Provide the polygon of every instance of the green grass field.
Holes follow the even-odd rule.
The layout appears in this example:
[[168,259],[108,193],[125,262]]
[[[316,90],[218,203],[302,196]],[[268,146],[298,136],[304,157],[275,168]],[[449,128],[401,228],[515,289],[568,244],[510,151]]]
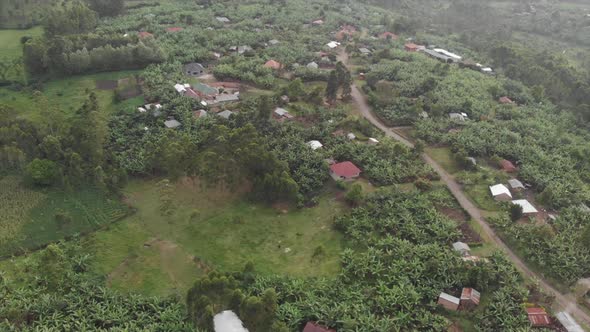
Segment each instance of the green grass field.
[[9,176],[0,179],[0,200],[2,204],[0,208],[0,225],[2,232],[0,239],[0,256],[6,256],[25,250],[34,249],[45,244],[59,240],[75,234],[93,231],[104,225],[125,217],[128,213],[126,206],[117,200],[109,198],[96,190],[88,188],[73,192],[66,192],[58,190],[35,190],[23,187],[19,178]]
[[457,162],[452,154],[449,147],[436,148],[432,147],[425,148],[425,152],[444,168],[448,173],[453,174],[457,173],[461,170],[461,166]]
[[43,34],[43,29],[40,27],[35,27],[30,29],[24,30],[0,29],[0,45],[3,45],[0,48],[0,61],[11,60],[22,56],[22,46],[20,41],[22,37],[27,36],[34,37],[39,36]]
[[[339,256],[343,246],[342,235],[331,228],[333,217],[341,213],[346,207],[329,195],[324,196],[317,207],[306,209],[273,208],[248,202],[236,194],[220,189],[204,189],[190,180],[183,180],[174,186],[174,214],[163,217],[159,209],[160,201],[155,181],[136,181],[132,182],[126,189],[127,201],[139,209],[137,213],[104,231],[99,231],[88,238],[85,245],[94,257],[92,266],[96,273],[107,276],[108,285],[117,289],[151,295],[183,294],[192,284],[197,276],[214,269],[229,271],[239,270],[249,261],[253,262],[258,272],[265,273],[274,273],[303,276],[328,276],[336,274],[340,269]],[[314,250],[321,245],[324,249],[324,254],[317,259],[313,258]]]
[[[130,104],[136,105],[135,102],[143,103],[143,99],[136,97],[118,104],[114,103],[114,92],[111,90],[96,90],[96,80],[114,80],[127,77],[139,73],[139,71],[120,71],[118,72],[112,72],[78,76],[51,81],[44,85],[43,94],[47,99],[50,104],[58,106],[61,111],[68,115],[73,114],[85,101],[89,92],[95,92],[102,110],[107,114],[114,112],[118,106]],[[13,108],[18,116],[25,117],[34,121],[39,119],[39,112],[37,111],[40,106],[33,96],[33,92],[28,90],[16,91],[6,88],[0,88],[0,100],[5,104]]]

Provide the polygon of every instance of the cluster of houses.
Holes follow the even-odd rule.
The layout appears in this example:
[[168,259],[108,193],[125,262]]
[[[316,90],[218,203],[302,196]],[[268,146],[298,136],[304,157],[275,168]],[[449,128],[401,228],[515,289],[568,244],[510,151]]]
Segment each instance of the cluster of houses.
[[472,309],[480,304],[480,293],[476,290],[472,288],[463,288],[461,294],[460,298],[454,296],[443,292],[440,293],[437,303],[446,309],[452,311]]
[[464,66],[480,71],[487,74],[492,74],[494,73],[492,68],[478,63],[474,64],[468,61],[464,61],[462,56],[442,48],[428,47],[410,42],[404,45],[404,49],[409,52],[422,52],[435,59],[442,61],[446,63],[459,63]]
[[513,199],[513,193],[517,193],[522,191],[526,189],[524,184],[519,180],[515,178],[508,180],[508,186],[503,184],[499,184],[493,185],[489,187],[492,197],[497,201],[511,201],[511,203],[516,205],[521,206],[524,216],[532,216],[537,215],[538,211],[528,200],[524,199]]
[[195,99],[201,102],[205,107],[209,104],[213,105],[217,104],[221,104],[229,102],[236,102],[240,100],[239,92],[238,89],[232,89],[227,87],[222,83],[218,83],[218,85],[222,85],[223,89],[223,94],[220,89],[220,88],[202,83],[197,83],[192,85],[187,83],[176,83],[174,88],[178,93],[187,97]]

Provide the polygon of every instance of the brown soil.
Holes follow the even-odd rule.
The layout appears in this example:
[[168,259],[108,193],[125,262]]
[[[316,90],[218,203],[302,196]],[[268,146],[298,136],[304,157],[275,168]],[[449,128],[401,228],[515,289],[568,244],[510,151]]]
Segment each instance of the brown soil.
[[480,235],[472,229],[470,225],[466,222],[464,222],[460,224],[459,229],[461,230],[462,236],[461,241],[467,243],[481,243],[482,239]]
[[437,207],[438,212],[443,214],[451,219],[459,222],[463,222],[467,221],[467,217],[465,213],[462,210],[445,207]]
[[96,88],[99,90],[113,90],[117,88],[118,86],[118,82],[115,80],[97,80],[96,83]]

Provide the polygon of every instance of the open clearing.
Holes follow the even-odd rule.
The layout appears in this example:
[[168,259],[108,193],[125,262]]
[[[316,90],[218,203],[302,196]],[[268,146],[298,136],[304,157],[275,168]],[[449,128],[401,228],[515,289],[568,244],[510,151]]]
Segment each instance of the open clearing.
[[[66,116],[74,113],[84,102],[87,98],[89,92],[95,92],[97,96],[101,109],[107,114],[114,112],[116,107],[122,107],[140,105],[143,103],[143,98],[139,97],[116,104],[114,100],[114,92],[111,90],[99,90],[96,86],[96,81],[105,80],[115,80],[131,76],[140,72],[138,71],[121,71],[117,72],[112,72],[78,76],[50,81],[43,86],[43,94],[51,105],[57,105],[64,112]],[[18,116],[25,117],[32,120],[36,120],[40,118],[39,112],[37,111],[40,106],[33,96],[33,91],[28,90],[16,91],[6,88],[0,88],[0,99],[8,106],[16,110]]]
[[[332,196],[327,194],[322,197],[318,206],[306,209],[273,208],[252,203],[242,198],[240,192],[234,193],[222,188],[204,188],[195,180],[183,179],[174,186],[174,214],[163,217],[159,210],[160,202],[156,180],[131,182],[125,191],[128,203],[139,209],[137,213],[106,230],[97,232],[86,240],[86,246],[94,256],[92,267],[97,274],[108,275],[108,282],[115,289],[152,295],[183,294],[192,284],[197,276],[211,269],[230,271],[242,269],[247,262],[251,261],[258,272],[284,274],[299,276],[331,276],[339,271],[340,253],[343,247],[341,234],[332,229],[332,220],[346,208]],[[313,258],[314,250],[321,245],[324,249],[324,255]]]
[[42,35],[43,31],[42,27],[36,27],[29,29],[25,30],[5,29],[0,29],[0,60],[12,60],[18,58],[22,56],[22,46],[20,41],[22,37],[27,36],[34,37]]

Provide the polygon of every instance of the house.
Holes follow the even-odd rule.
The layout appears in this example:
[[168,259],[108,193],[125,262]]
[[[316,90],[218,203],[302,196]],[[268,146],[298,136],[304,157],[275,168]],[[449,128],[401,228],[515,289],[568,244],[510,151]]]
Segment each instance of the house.
[[274,70],[278,70],[282,68],[282,64],[276,61],[271,59],[272,60],[268,60],[264,65],[264,67],[273,69]]
[[512,195],[509,189],[503,184],[497,184],[489,187],[492,195],[495,200],[500,201],[507,201],[512,200]]
[[514,104],[514,103],[510,98],[506,96],[503,96],[499,98],[499,102],[502,104]]
[[471,308],[476,306],[479,305],[480,299],[480,293],[476,290],[472,288],[463,288],[462,291],[461,295],[460,300],[461,307],[467,309],[467,308]]
[[454,53],[448,51],[444,49],[438,48],[434,48],[433,50],[438,53],[446,56],[452,59],[453,59],[454,62],[462,60],[462,57]]
[[415,52],[426,49],[425,48],[425,46],[419,45],[412,43],[407,43],[404,45],[404,49],[409,52]]
[[443,306],[445,309],[453,311],[457,311],[459,307],[460,303],[460,299],[458,298],[443,292],[441,292],[439,296],[437,304]]
[[467,117],[465,113],[449,113],[449,116],[451,120],[464,121],[465,121],[466,117]]
[[369,138],[368,140],[368,144],[371,145],[376,145],[380,142],[377,139],[373,138]]
[[360,176],[361,170],[357,167],[350,161],[344,161],[346,162],[336,163],[330,166],[330,174],[333,179],[337,181],[341,180],[346,181],[350,181]]
[[153,34],[150,33],[145,31],[142,31],[138,33],[138,37],[141,39],[151,37],[153,37]]
[[330,49],[333,49],[341,45],[339,44],[341,43],[334,41],[332,41],[326,44]]
[[[175,90],[180,94],[184,94],[186,91],[188,87],[187,88],[187,84],[180,84],[178,83],[174,85]],[[190,88],[190,85],[189,86]]]
[[461,256],[469,256],[470,251],[470,247],[465,243],[461,242],[456,242],[451,246],[453,246],[453,250],[461,254]]
[[359,52],[363,55],[370,55],[371,53],[371,51],[367,48],[359,48]]
[[557,320],[561,323],[567,332],[584,332],[584,331],[578,323],[574,320],[572,316],[566,312],[558,312],[556,316]]
[[517,170],[516,166],[511,162],[505,159],[502,159],[500,162],[500,166],[502,170],[509,173],[516,172]]
[[281,102],[285,103],[286,104],[290,102],[290,98],[286,95],[282,95],[280,98]]
[[470,162],[473,166],[477,166],[477,162],[475,158],[473,157],[467,157],[466,160]]
[[489,67],[485,67],[480,69],[481,71],[482,72],[488,74],[493,74],[493,69]]
[[320,19],[313,21],[312,24],[313,25],[317,26],[325,24],[324,23],[324,21]]
[[229,310],[225,310],[215,315],[213,319],[214,332],[249,332],[243,325],[243,323],[237,315],[233,311]]
[[170,32],[178,32],[183,30],[183,28],[181,27],[170,27],[165,29],[167,30],[165,31]]
[[269,40],[268,43],[268,44],[272,46],[276,45],[280,43],[277,39],[271,39],[273,40]]
[[387,31],[380,34],[379,37],[381,39],[397,40],[398,38],[399,37],[395,34]]
[[306,67],[310,69],[318,69],[319,67],[319,65],[315,62],[311,62],[307,64]]
[[219,16],[215,18],[217,21],[225,24],[230,23],[230,21],[227,17]]
[[282,108],[277,107],[273,112],[273,117],[277,119],[278,120],[292,119],[293,117],[288,111]]
[[319,323],[311,322],[307,322],[303,330],[303,332],[336,332],[336,330],[317,324]]
[[193,85],[193,90],[197,93],[199,97],[206,99],[212,99],[217,95],[219,94],[219,90],[216,88],[200,82]]
[[232,51],[236,52],[240,55],[245,54],[243,53],[249,52],[253,50],[251,46],[247,45],[243,45],[241,46],[234,46],[230,47],[230,51]]
[[202,109],[195,111],[193,111],[193,116],[196,118],[203,118],[208,116],[208,114],[206,110]]
[[355,140],[356,138],[355,134],[353,133],[348,133],[347,136],[348,139],[351,140]]
[[214,97],[214,100],[211,101],[212,104],[219,104],[231,102],[236,102],[240,100],[239,93],[238,91],[238,93],[230,94],[220,94]]
[[316,140],[312,140],[306,143],[306,144],[311,147],[312,150],[316,150],[322,148],[323,146],[324,145],[320,142]]
[[424,48],[422,51],[428,55],[434,58],[442,61],[446,63],[454,62],[457,60],[453,58],[444,54],[443,54],[431,49]]
[[423,111],[421,113],[420,111],[419,117],[423,118],[424,119],[430,118],[429,117],[429,116],[427,112]]
[[203,75],[205,73],[205,69],[203,65],[199,63],[188,63],[183,66],[183,70],[186,75],[191,76],[195,76],[195,77]]
[[513,179],[508,180],[509,186],[510,186],[512,190],[519,191],[526,189],[522,182],[517,179],[513,178]]
[[537,307],[538,308],[526,308],[528,318],[530,322],[533,327],[546,327],[551,325],[551,321],[548,314],[546,313],[545,309]]
[[217,113],[217,115],[223,118],[227,119],[231,118],[229,117],[234,114],[232,111],[228,110],[225,110],[219,113]]
[[178,127],[181,126],[181,123],[174,119],[168,119],[170,120],[166,120],[164,123],[167,128],[169,128],[173,129]]
[[534,215],[538,213],[538,211],[529,201],[525,199],[521,199],[519,200],[514,200],[513,199],[512,204],[518,205],[522,207],[524,217],[525,216],[529,216]]

